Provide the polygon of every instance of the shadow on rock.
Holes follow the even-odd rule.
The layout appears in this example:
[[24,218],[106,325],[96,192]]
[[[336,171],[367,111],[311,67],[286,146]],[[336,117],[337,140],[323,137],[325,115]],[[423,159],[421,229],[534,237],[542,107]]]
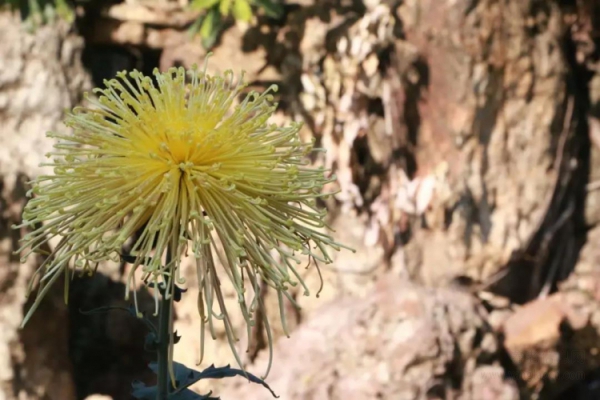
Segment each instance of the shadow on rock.
[[[100,273],[92,277],[78,278],[72,281],[69,311],[70,334],[69,339],[69,352],[73,367],[73,373],[78,399],[83,399],[93,393],[109,395],[116,399],[130,399],[131,381],[138,380],[150,382],[156,378],[148,368],[148,363],[154,360],[154,354],[144,350],[144,341],[147,331],[143,324],[130,314],[122,310],[113,310],[103,313],[83,314],[82,311],[86,312],[101,307],[130,307],[130,302],[124,300],[125,287],[123,283],[114,281]],[[154,308],[154,300],[149,291],[142,287],[137,293],[140,310],[148,313],[149,319]]]

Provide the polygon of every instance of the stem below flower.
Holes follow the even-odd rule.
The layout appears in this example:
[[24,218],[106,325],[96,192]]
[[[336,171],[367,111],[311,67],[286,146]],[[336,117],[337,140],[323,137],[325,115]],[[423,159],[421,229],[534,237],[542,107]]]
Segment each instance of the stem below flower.
[[[169,352],[169,348],[172,335],[169,328],[170,328],[171,308],[172,303],[170,299],[167,299],[165,295],[167,291],[166,287],[167,283],[165,281],[165,287],[159,303],[159,319],[158,334],[157,357],[158,369],[157,373],[158,377],[157,392],[157,400],[167,400],[169,392],[169,372],[168,368]],[[169,254],[167,254],[167,265],[170,263]]]

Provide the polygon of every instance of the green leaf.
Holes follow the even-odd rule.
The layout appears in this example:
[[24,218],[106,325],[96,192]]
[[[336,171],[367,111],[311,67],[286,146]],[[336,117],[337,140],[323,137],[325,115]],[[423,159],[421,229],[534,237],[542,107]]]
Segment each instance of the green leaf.
[[200,28],[200,33],[203,38],[210,37],[208,36],[212,35],[215,28],[215,14],[214,10],[212,10],[208,12],[208,13],[204,18],[202,24]]
[[219,6],[219,10],[222,16],[228,16],[231,8],[232,2],[232,0],[221,0]]
[[252,10],[249,3],[245,0],[235,0],[233,6],[232,12],[235,19],[246,22],[250,21],[252,17]]
[[73,11],[69,5],[66,1],[67,0],[56,0],[56,9],[57,13],[62,19],[67,21],[69,22],[73,22],[75,16]]
[[200,11],[208,9],[214,6],[219,3],[220,0],[194,0],[190,5],[190,9]]
[[188,32],[192,37],[199,33],[200,30],[204,19],[204,16],[200,16],[202,17],[197,18],[193,23],[188,29]]
[[277,19],[281,18],[283,14],[283,8],[279,0],[254,0],[255,3],[264,10],[266,15],[269,17]]
[[215,44],[222,27],[221,15],[216,7],[214,7],[208,12],[203,21],[200,30],[200,34],[202,39],[202,43],[205,48],[208,49],[212,48]]

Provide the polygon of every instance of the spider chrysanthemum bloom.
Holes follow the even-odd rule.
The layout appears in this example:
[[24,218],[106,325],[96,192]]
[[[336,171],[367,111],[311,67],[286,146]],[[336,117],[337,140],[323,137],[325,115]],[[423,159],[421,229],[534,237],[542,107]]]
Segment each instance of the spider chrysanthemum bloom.
[[128,289],[135,289],[134,270],[142,268],[144,282],[167,283],[169,295],[175,283],[183,283],[179,272],[182,254],[191,254],[196,260],[200,292],[198,304],[203,324],[207,323],[214,338],[213,320],[222,320],[231,344],[237,339],[224,301],[217,266],[221,265],[238,295],[238,302],[248,326],[254,324],[255,309],[263,307],[258,288],[261,281],[276,290],[281,301],[288,293],[288,287],[300,284],[308,291],[296,269],[302,257],[329,264],[328,246],[339,251],[340,246],[325,232],[325,213],[317,208],[316,199],[322,196],[322,187],[332,179],[325,177],[324,170],[309,167],[306,157],[313,149],[312,143],[304,143],[298,138],[299,124],[281,127],[267,123],[275,108],[270,89],[262,94],[251,92],[235,106],[245,86],[241,78],[236,83],[230,70],[222,76],[209,76],[205,70],[174,68],[165,73],[154,72],[154,80],[136,71],[118,74],[118,79],[105,81],[106,89],[96,89],[97,98],[88,98],[91,107],[77,108],[67,116],[66,125],[72,128],[71,134],[49,133],[58,141],[49,157],[55,173],[37,178],[33,183],[33,199],[26,205],[21,226],[33,229],[23,238],[22,257],[44,248],[53,236],[59,239],[39,271],[41,284],[36,302],[25,319],[29,317],[52,283],[64,272],[66,285],[71,271],[92,272],[101,260],[118,260],[124,244],[134,238],[129,254],[135,258],[128,279]]

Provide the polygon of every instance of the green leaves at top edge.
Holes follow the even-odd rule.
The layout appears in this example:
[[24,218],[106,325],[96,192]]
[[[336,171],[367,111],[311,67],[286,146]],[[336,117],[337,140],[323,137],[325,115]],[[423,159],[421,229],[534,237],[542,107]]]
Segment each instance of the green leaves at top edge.
[[252,15],[252,10],[248,0],[234,0],[233,5],[232,11],[233,17],[237,20],[247,22],[251,21]]
[[254,0],[253,1],[258,7],[262,8],[267,16],[271,18],[278,19],[282,17],[283,13],[283,8],[279,0]]
[[199,32],[202,40],[202,45],[207,49],[212,48],[216,42],[223,28],[223,23],[221,15],[219,11],[216,7],[212,7],[202,19],[200,30]]

